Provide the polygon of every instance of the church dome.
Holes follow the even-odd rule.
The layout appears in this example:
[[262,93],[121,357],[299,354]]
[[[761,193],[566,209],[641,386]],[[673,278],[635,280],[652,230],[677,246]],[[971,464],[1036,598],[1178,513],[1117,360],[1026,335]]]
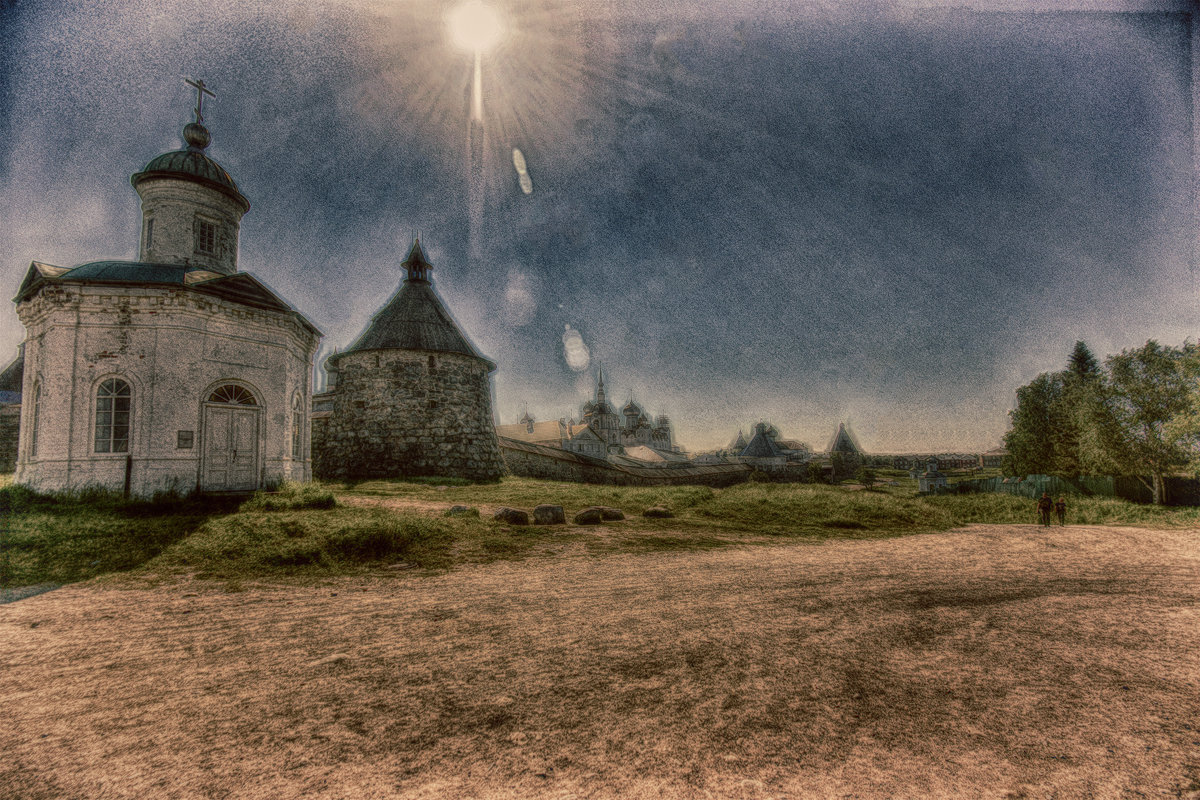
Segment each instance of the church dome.
[[629,403],[624,407],[622,411],[624,415],[633,416],[640,416],[642,412],[641,408],[631,399]]
[[189,123],[184,130],[184,137],[189,146],[185,149],[164,153],[151,160],[142,171],[133,175],[130,180],[135,188],[143,181],[154,178],[172,178],[189,180],[219,191],[249,208],[249,202],[241,193],[229,173],[203,152],[210,140],[207,129],[197,123]]

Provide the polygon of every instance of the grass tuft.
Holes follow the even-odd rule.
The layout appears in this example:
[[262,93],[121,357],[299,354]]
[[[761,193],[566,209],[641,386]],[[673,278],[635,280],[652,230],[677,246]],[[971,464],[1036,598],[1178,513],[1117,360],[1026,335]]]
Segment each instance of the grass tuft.
[[336,497],[328,487],[316,482],[306,484],[290,482],[285,482],[277,492],[257,492],[241,506],[241,511],[276,511],[314,509],[331,509],[337,505]]

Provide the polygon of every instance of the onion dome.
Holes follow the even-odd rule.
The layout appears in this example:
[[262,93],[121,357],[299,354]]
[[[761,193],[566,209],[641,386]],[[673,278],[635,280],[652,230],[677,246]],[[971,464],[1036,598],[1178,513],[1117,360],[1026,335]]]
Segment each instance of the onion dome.
[[629,403],[622,409],[622,413],[627,416],[638,416],[642,415],[642,409],[635,403],[631,397]]
[[187,148],[162,154],[150,161],[142,171],[133,175],[130,181],[135,188],[143,181],[160,178],[182,179],[197,183],[220,192],[244,207],[243,213],[249,209],[249,202],[241,193],[229,173],[204,153],[211,140],[209,132],[201,123],[193,122],[184,127],[183,136]]

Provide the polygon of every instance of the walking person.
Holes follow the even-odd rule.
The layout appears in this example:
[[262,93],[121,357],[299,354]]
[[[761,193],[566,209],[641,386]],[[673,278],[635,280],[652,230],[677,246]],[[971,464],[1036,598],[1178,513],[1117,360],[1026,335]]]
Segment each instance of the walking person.
[[1047,491],[1043,493],[1037,502],[1037,509],[1039,513],[1039,520],[1041,525],[1048,527],[1051,523],[1051,511],[1053,507],[1053,502]]
[[1060,495],[1054,506],[1059,526],[1065,526],[1066,501],[1064,496]]

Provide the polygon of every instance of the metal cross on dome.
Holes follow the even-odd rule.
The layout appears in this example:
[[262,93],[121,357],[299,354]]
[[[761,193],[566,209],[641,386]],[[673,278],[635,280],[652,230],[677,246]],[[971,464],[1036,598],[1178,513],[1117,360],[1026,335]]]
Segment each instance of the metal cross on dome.
[[194,111],[196,118],[195,122],[199,123],[203,121],[202,111],[203,97],[206,94],[215,98],[215,93],[208,89],[204,81],[201,79],[194,81],[185,78],[185,83],[197,89],[197,105]]

